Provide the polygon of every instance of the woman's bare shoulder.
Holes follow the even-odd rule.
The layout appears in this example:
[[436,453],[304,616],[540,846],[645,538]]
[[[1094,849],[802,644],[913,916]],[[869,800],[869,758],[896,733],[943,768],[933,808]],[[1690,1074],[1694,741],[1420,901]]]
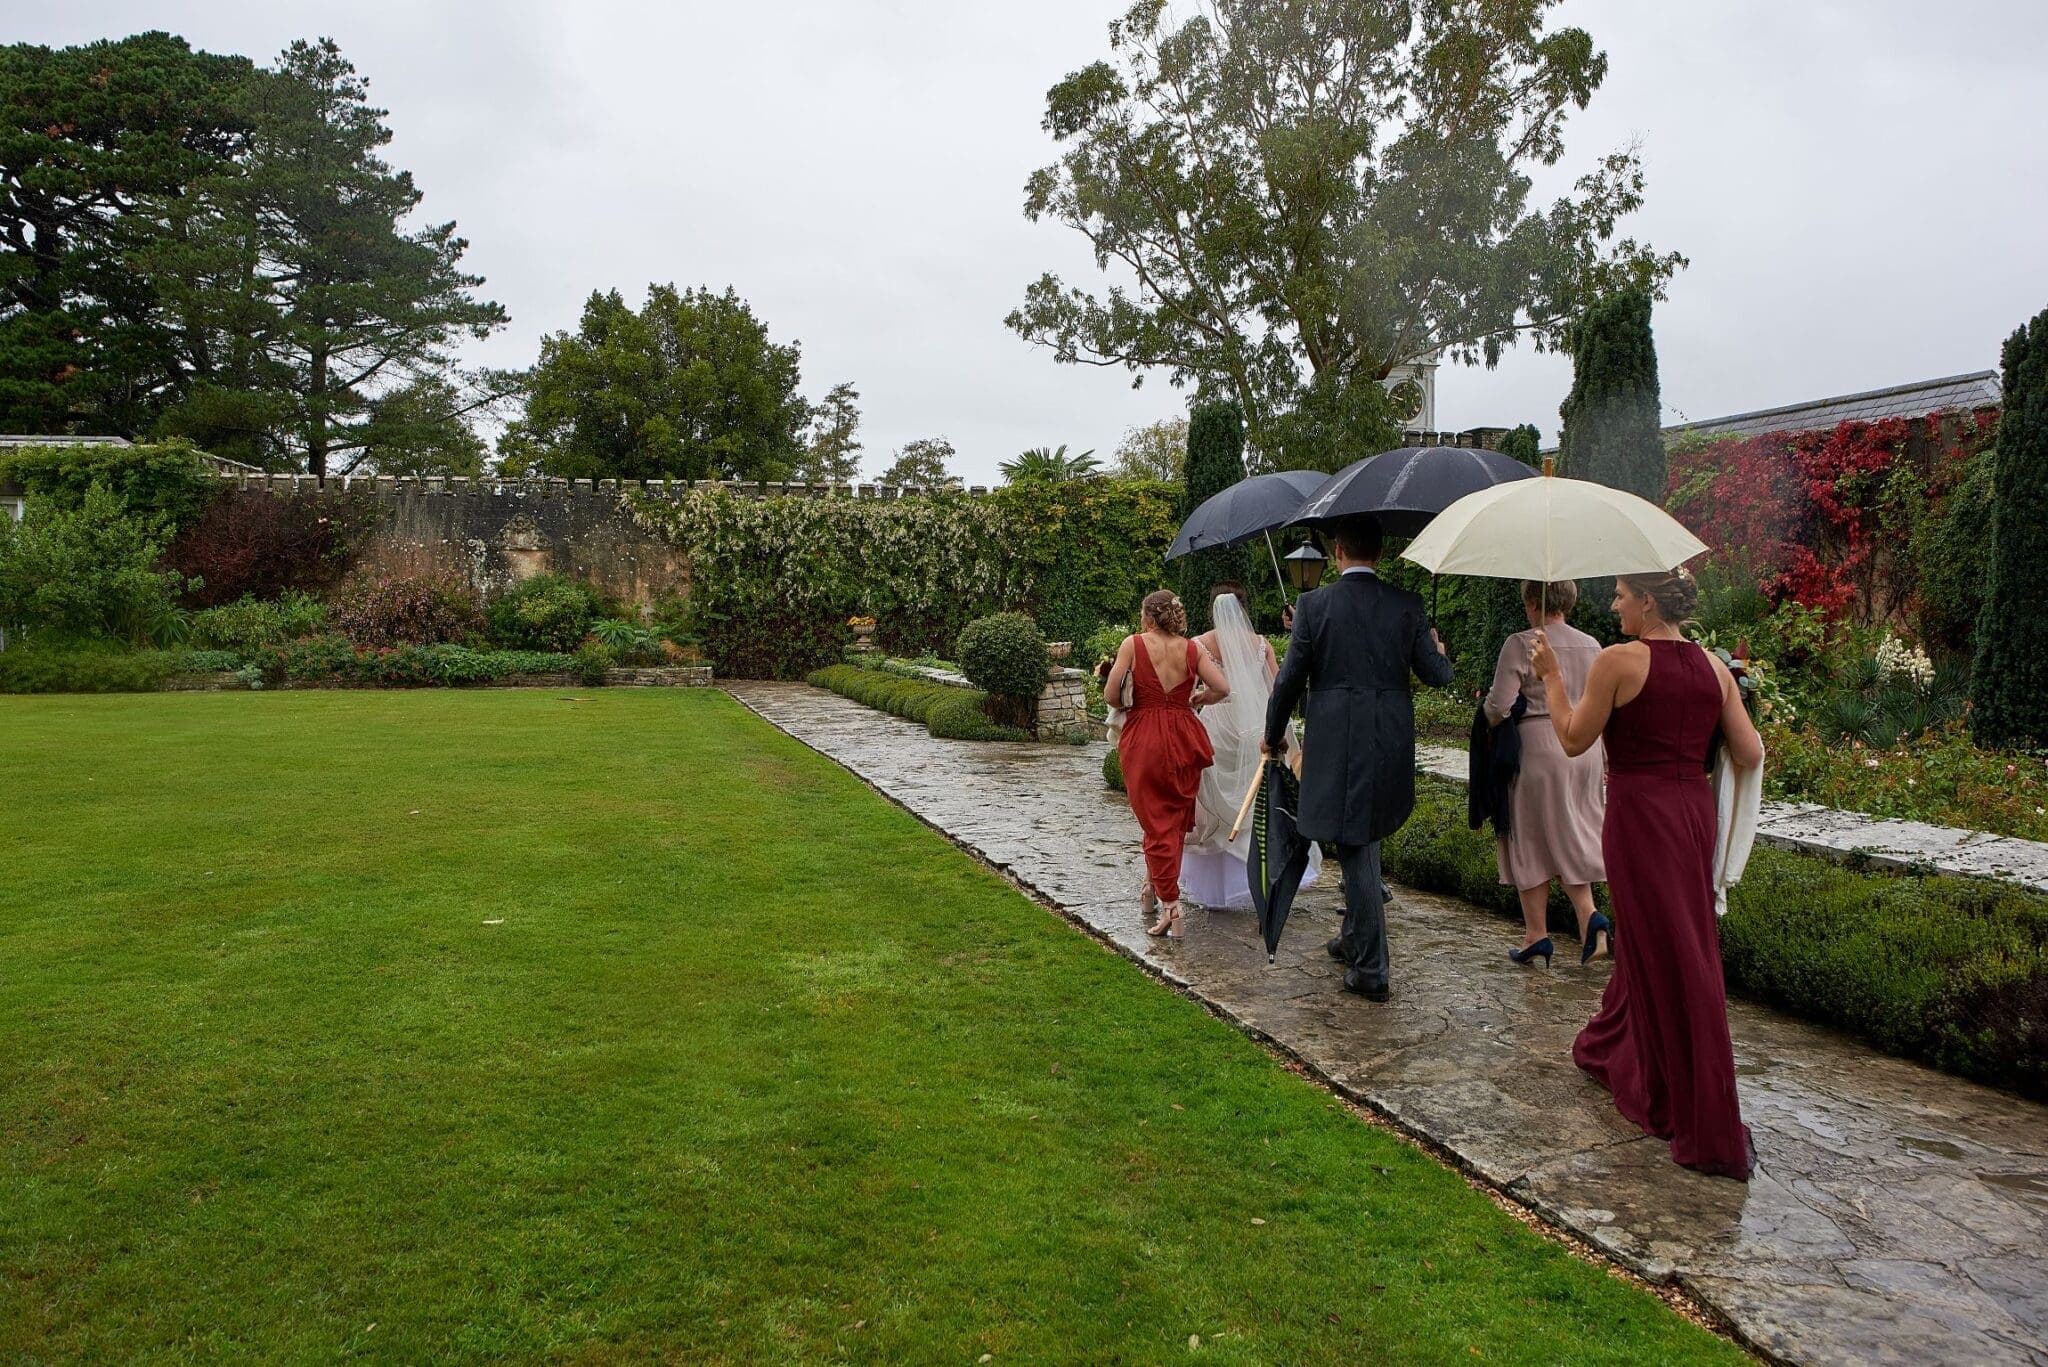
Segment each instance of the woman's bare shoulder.
[[1639,641],[1626,641],[1602,648],[1595,661],[1595,668],[1626,671],[1646,667],[1650,656],[1649,647]]

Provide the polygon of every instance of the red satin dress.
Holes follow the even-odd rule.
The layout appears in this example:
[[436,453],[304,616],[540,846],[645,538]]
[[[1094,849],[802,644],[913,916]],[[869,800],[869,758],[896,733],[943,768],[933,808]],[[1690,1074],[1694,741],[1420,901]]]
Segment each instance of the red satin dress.
[[1686,641],[1650,640],[1651,664],[1641,693],[1613,711],[1604,734],[1609,777],[1602,846],[1615,914],[1614,965],[1599,1012],[1575,1040],[1573,1061],[1610,1090],[1618,1112],[1647,1132],[1667,1140],[1675,1162],[1707,1173],[1747,1180],[1755,1157],[1750,1134],[1740,1115],[1711,873],[1717,814],[1704,765],[1722,704],[1721,683],[1700,646]]
[[1184,838],[1195,822],[1197,794],[1202,772],[1214,762],[1213,744],[1190,702],[1197,678],[1197,645],[1187,640],[1187,677],[1170,692],[1161,687],[1143,638],[1134,640],[1132,700],[1120,738],[1119,751],[1128,799],[1144,833],[1143,848],[1152,889],[1162,902],[1178,901]]

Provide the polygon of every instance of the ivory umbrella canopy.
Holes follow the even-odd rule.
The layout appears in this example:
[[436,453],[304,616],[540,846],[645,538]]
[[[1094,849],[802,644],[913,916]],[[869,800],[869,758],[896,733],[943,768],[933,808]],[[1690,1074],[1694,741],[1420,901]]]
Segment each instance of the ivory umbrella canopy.
[[1668,572],[1709,548],[1667,512],[1641,497],[1592,482],[1557,477],[1546,472],[1543,477],[1502,484],[1467,495],[1443,510],[1402,552],[1403,557],[1434,573],[1543,581]]

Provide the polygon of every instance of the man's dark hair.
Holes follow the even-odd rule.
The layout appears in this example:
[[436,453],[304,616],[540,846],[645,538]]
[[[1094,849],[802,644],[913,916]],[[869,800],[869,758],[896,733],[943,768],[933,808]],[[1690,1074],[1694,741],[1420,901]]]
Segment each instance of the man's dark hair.
[[1369,514],[1360,514],[1339,519],[1331,524],[1330,530],[1340,552],[1351,560],[1376,561],[1380,556],[1383,543],[1383,532],[1379,519]]

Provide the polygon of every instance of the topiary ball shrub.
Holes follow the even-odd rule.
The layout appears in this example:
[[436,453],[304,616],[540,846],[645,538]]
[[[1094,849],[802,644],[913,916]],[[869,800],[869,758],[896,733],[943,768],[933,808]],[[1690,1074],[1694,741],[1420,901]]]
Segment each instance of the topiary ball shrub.
[[489,612],[489,635],[492,643],[505,648],[565,653],[574,651],[589,632],[601,605],[597,592],[589,586],[558,574],[542,574],[523,580],[509,588],[492,603]]
[[1124,792],[1126,788],[1119,752],[1113,747],[1105,754],[1102,766],[1102,774],[1105,785],[1108,789],[1118,792]]
[[1045,688],[1051,663],[1046,641],[1033,619],[1027,614],[1011,612],[989,615],[970,623],[961,633],[956,648],[956,658],[969,682],[988,694],[991,712],[998,722],[1028,728],[1034,716],[1036,700]]

